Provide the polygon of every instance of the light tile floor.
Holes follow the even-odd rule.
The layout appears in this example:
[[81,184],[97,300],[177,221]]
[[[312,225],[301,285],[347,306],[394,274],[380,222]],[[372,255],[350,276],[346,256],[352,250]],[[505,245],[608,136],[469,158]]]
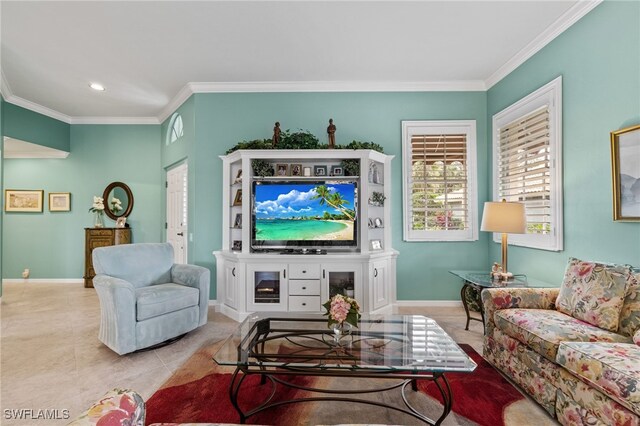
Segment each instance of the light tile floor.
[[[66,420],[22,421],[7,418],[6,409],[49,409],[68,410],[71,418],[75,417],[110,389],[117,387],[131,388],[139,392],[145,399],[149,398],[162,383],[200,347],[226,338],[236,326],[236,322],[210,309],[208,323],[174,344],[146,352],[119,356],[97,340],[100,313],[98,299],[94,289],[84,289],[81,284],[66,284],[62,283],[38,284],[5,284],[0,307],[1,329],[0,350],[1,354],[0,373],[0,425],[45,425],[67,424]],[[421,314],[434,318],[457,342],[470,344],[477,352],[482,353],[482,324],[472,320],[469,331],[464,330],[464,312],[462,308],[416,308],[402,307],[398,312]]]

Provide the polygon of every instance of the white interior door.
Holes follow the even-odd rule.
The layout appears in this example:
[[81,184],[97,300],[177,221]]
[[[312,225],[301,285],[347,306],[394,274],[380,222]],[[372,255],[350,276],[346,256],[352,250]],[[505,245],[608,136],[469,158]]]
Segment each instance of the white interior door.
[[187,225],[188,211],[187,199],[188,177],[188,167],[186,163],[172,169],[167,172],[166,198],[167,202],[167,241],[172,244],[174,251],[174,263],[183,264],[187,263],[187,237],[188,229]]

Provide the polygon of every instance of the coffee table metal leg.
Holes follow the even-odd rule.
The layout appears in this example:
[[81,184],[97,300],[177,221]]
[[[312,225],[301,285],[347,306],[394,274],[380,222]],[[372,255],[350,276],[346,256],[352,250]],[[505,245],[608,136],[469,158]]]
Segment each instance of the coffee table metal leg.
[[466,293],[465,295],[466,290],[469,285],[465,282],[461,290],[461,298],[466,315],[466,323],[465,330],[469,330],[470,316],[468,305],[467,306]]
[[242,383],[246,377],[246,374],[238,375],[241,371],[240,367],[236,369],[232,376],[229,386],[229,394],[230,400],[232,404],[238,413],[240,417],[240,423],[244,425],[246,418],[244,414],[240,408],[237,401],[238,396]]

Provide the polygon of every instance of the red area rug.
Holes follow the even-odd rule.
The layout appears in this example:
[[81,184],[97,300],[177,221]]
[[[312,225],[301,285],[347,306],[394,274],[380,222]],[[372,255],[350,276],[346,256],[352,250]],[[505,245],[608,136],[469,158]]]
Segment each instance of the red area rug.
[[[229,400],[228,388],[233,368],[216,366],[212,358],[219,344],[202,349],[191,358],[147,402],[147,423],[196,422],[223,423],[239,423],[239,417]],[[524,419],[532,421],[530,412],[536,412],[535,406],[530,402],[475,351],[469,345],[461,345],[478,365],[477,369],[471,374],[457,373],[446,374],[454,395],[453,409],[444,424],[473,425],[516,425]],[[348,423],[421,424],[417,419],[391,410],[363,404],[352,404],[341,402],[308,402],[287,405],[267,410],[249,418],[247,424],[317,424]],[[239,400],[240,407],[253,407],[268,396],[272,389],[271,384],[260,385],[259,376],[249,376],[243,385]],[[419,381],[417,406],[432,418],[437,418],[441,412],[438,400],[440,394],[433,382]],[[324,378],[296,377],[293,381],[299,385],[339,388],[345,386],[356,388],[352,380],[341,378]],[[353,395],[355,397],[383,401],[388,404],[402,404],[399,390],[395,390],[380,394]],[[279,386],[278,391],[283,399],[308,395],[305,391]],[[509,420],[505,413],[510,406],[516,417]],[[522,405],[522,409],[512,409],[515,403]]]

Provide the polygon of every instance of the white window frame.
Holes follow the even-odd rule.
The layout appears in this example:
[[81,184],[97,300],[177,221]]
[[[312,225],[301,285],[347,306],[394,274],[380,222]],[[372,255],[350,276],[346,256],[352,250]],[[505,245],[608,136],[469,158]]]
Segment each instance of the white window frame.
[[[551,233],[546,235],[534,234],[509,234],[509,244],[513,245],[552,251],[563,251],[563,193],[562,170],[562,77],[560,76],[508,107],[493,116],[492,127],[493,139],[492,143],[493,171],[493,201],[499,201],[498,176],[498,158],[501,127],[531,113],[537,109],[547,106],[549,110],[550,179]],[[501,234],[493,233],[493,242],[501,242]]]
[[[171,118],[169,124],[166,139],[166,145],[172,144],[180,140],[184,134],[184,122],[180,113],[174,113]],[[179,118],[181,125],[181,133],[178,135],[176,131],[176,137],[177,138],[173,139],[174,129]]]
[[[403,240],[409,242],[432,241],[478,241],[478,220],[477,181],[476,120],[422,120],[420,121],[402,121],[402,146],[403,160],[402,164],[403,180]],[[466,132],[467,154],[467,173],[468,179],[467,184],[468,228],[464,230],[442,230],[436,231],[411,229],[411,210],[411,157],[412,153],[411,144],[411,137],[415,134],[458,134]]]

